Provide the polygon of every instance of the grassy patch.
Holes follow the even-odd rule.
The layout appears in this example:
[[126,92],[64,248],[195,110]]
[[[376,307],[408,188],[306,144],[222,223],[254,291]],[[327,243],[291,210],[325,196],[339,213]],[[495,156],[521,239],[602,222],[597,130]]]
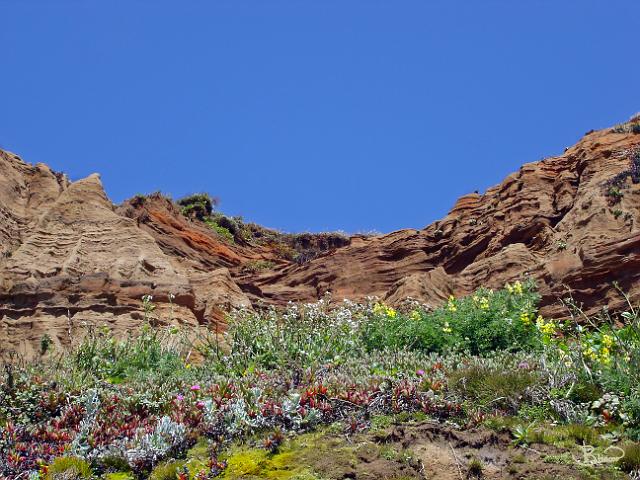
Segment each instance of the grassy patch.
[[624,457],[618,462],[618,466],[623,470],[627,472],[636,471],[640,471],[640,443],[629,442],[623,445]]
[[60,457],[55,459],[48,469],[46,480],[53,480],[64,477],[67,480],[91,479],[93,475],[92,471],[88,462],[83,459],[75,457]]
[[242,271],[245,273],[255,273],[263,271],[272,269],[275,265],[275,263],[271,261],[267,260],[254,260],[246,263],[242,266]]
[[448,383],[453,392],[466,399],[476,407],[483,409],[490,410],[501,408],[515,412],[520,404],[523,395],[526,389],[540,381],[536,373],[524,369],[508,370],[500,370],[479,366],[474,366],[452,372],[449,376]]

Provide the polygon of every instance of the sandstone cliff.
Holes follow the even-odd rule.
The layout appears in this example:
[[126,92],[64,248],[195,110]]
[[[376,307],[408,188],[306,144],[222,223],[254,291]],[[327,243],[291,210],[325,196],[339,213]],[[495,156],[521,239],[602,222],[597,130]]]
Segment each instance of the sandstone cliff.
[[[483,194],[462,196],[445,218],[421,230],[403,230],[380,236],[355,236],[349,239],[326,236],[287,237],[265,229],[257,229],[261,242],[252,237],[229,242],[200,221],[183,216],[177,206],[161,195],[135,198],[116,208],[107,197],[97,174],[75,182],[41,164],[32,166],[11,153],[0,151],[0,351],[17,350],[32,356],[45,332],[58,344],[68,344],[89,326],[106,324],[123,333],[142,321],[140,296],[151,293],[159,306],[158,316],[191,327],[224,321],[224,310],[261,301],[278,304],[290,301],[313,301],[329,290],[335,298],[359,299],[375,294],[394,304],[409,296],[435,305],[451,294],[467,294],[481,286],[497,287],[524,276],[532,276],[541,287],[544,314],[558,316],[565,314],[558,300],[569,292],[589,309],[599,306],[621,307],[623,301],[611,284],[616,281],[637,300],[640,296],[640,136],[633,127],[591,132],[561,155],[526,165]],[[285,249],[313,247],[314,255],[291,257]]]

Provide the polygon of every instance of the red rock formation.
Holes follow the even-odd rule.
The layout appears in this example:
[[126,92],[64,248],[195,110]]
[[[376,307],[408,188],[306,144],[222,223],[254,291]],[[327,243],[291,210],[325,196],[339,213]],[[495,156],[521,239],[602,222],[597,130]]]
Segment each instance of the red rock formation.
[[530,275],[538,282],[543,296],[544,314],[557,316],[565,313],[558,300],[569,292],[589,309],[606,304],[616,308],[622,305],[622,299],[612,286],[614,280],[635,297],[640,293],[638,262],[638,218],[640,203],[640,184],[634,184],[629,177],[624,180],[624,196],[614,206],[606,194],[608,181],[631,168],[632,150],[640,145],[640,135],[618,134],[607,131],[589,133],[574,147],[567,150],[563,155],[528,164],[482,195],[474,194],[462,196],[445,218],[419,231],[404,230],[381,236],[353,239],[352,244],[300,267],[292,266],[251,280],[263,297],[276,300],[311,300],[326,290],[338,297],[361,298],[368,295],[381,296],[393,303],[409,296],[437,304],[450,294],[465,295],[482,286],[497,288],[510,281]]
[[[637,226],[640,202],[640,185],[632,182],[630,171],[640,136],[625,130],[618,134],[609,130],[590,133],[562,155],[526,165],[483,194],[471,194],[461,197],[445,218],[421,230],[403,230],[380,236],[354,236],[348,241],[311,237],[304,242],[322,244],[323,254],[300,264],[281,252],[286,245],[276,240],[259,245],[251,240],[228,244],[202,222],[185,218],[173,203],[159,195],[133,199],[115,208],[106,197],[97,174],[73,183],[43,165],[30,166],[11,153],[0,151],[0,351],[19,350],[31,356],[44,333],[48,333],[57,343],[68,343],[87,325],[107,323],[119,332],[128,330],[141,322],[140,297],[149,292],[159,304],[159,317],[168,318],[172,310],[174,321],[191,327],[222,321],[225,309],[259,300],[280,304],[289,301],[313,301],[329,290],[337,298],[361,298],[375,294],[394,304],[409,296],[436,304],[451,294],[466,295],[481,286],[497,287],[528,275],[537,281],[543,296],[543,313],[558,316],[565,314],[558,300],[569,292],[590,310],[606,304],[617,309],[623,301],[611,284],[616,281],[637,300],[640,295],[640,231]],[[257,261],[269,261],[269,269],[256,271],[246,268]],[[610,181],[614,180],[624,195],[607,196]],[[177,295],[172,306],[168,303],[169,293]]]

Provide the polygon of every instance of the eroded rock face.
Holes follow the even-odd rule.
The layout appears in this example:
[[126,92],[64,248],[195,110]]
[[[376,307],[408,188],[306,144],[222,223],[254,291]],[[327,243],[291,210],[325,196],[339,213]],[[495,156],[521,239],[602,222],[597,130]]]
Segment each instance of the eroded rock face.
[[[232,280],[226,267],[212,268],[206,272],[197,272],[162,250],[153,236],[139,226],[136,220],[117,213],[105,194],[98,175],[93,175],[73,183],[41,166],[31,167],[13,155],[3,152],[0,158],[0,167],[5,175],[0,182],[0,208],[7,220],[2,229],[2,258],[0,266],[0,343],[2,350],[19,350],[27,356],[33,356],[43,334],[49,334],[55,344],[67,344],[80,337],[79,333],[90,326],[109,325],[118,333],[136,329],[142,321],[141,296],[152,293],[160,306],[157,317],[194,327],[199,324],[224,320],[220,308],[250,303]],[[169,294],[175,295],[172,306],[169,302]]]
[[575,146],[559,156],[528,164],[482,195],[472,194],[461,197],[447,216],[422,230],[404,230],[381,236],[354,239],[350,245],[300,267],[291,267],[252,280],[263,297],[281,300],[309,300],[328,290],[337,297],[361,298],[368,295],[379,295],[391,302],[398,302],[408,296],[436,304],[451,294],[465,295],[482,286],[498,288],[508,282],[528,276],[536,280],[543,296],[543,313],[555,316],[565,315],[566,311],[558,300],[570,293],[589,310],[608,303],[612,308],[622,307],[623,300],[611,285],[615,280],[636,299],[640,294],[638,210],[640,206],[640,184],[633,183],[629,175],[623,182],[623,196],[617,202],[607,195],[607,183],[622,172],[630,170],[635,149],[640,145],[640,136],[606,131],[589,133]]
[[[330,291],[336,299],[378,296],[397,304],[409,296],[436,305],[450,295],[465,295],[482,286],[497,287],[528,275],[537,281],[543,296],[543,314],[557,316],[566,314],[558,300],[569,292],[589,310],[605,305],[618,309],[624,301],[611,284],[615,281],[635,299],[640,297],[640,230],[637,226],[640,202],[640,184],[633,183],[630,172],[635,149],[640,148],[640,135],[607,131],[590,133],[563,155],[528,164],[485,193],[462,196],[445,218],[421,230],[403,230],[380,236],[357,236],[336,245],[328,244],[321,256],[302,262],[284,258],[277,242],[259,245],[252,241],[227,242],[203,223],[185,218],[171,201],[159,195],[132,199],[117,208],[110,203],[96,174],[73,183],[41,164],[31,166],[12,154],[0,150],[0,351],[18,350],[31,357],[45,332],[59,345],[77,341],[87,326],[107,324],[120,333],[133,330],[142,322],[141,295],[152,294],[159,307],[157,316],[191,328],[223,323],[225,310],[258,301],[281,304],[291,301],[313,301]],[[610,182],[614,179],[624,195],[607,195]],[[247,269],[261,262],[269,268]],[[169,304],[169,294],[176,296]]]

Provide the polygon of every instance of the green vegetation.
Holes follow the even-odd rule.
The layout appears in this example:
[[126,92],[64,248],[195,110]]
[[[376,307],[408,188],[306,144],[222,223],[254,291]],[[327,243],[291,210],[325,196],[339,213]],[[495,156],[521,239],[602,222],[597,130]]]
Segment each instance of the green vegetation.
[[181,211],[183,215],[203,221],[212,214],[214,206],[217,204],[217,201],[205,193],[198,193],[200,194],[195,194],[184,197],[178,200],[177,203],[182,209]]
[[207,217],[204,221],[207,226],[208,226],[227,242],[231,243],[235,243],[235,238],[231,231],[228,228],[221,225],[214,219]]
[[[230,217],[214,210],[219,201],[205,193],[200,193],[181,198],[176,202],[180,208],[183,215],[193,220],[203,222],[224,240],[228,243],[251,244],[269,246],[276,253],[279,258],[300,263],[304,263],[312,260],[324,252],[349,244],[350,240],[347,236],[341,233],[310,233],[288,234],[265,228],[254,223],[246,223],[241,216]],[[143,201],[134,199],[135,203],[141,205]]]
[[[50,478],[61,471],[70,478],[153,479],[256,478],[303,479],[348,478],[373,465],[390,478],[419,478],[420,462],[401,436],[403,429],[437,425],[483,426],[510,438],[511,449],[545,444],[548,465],[567,466],[567,453],[579,456],[587,445],[602,465],[582,467],[583,478],[616,478],[605,456],[624,448],[618,467],[630,472],[638,463],[640,420],[640,312],[631,305],[617,317],[605,311],[594,317],[587,316],[574,301],[565,300],[572,316],[562,321],[542,317],[537,310],[538,297],[532,282],[516,282],[496,291],[482,289],[467,298],[452,298],[435,310],[411,301],[396,309],[375,298],[363,303],[332,301],[329,297],[312,304],[291,304],[282,309],[238,310],[231,313],[224,335],[212,337],[205,332],[184,332],[175,326],[161,327],[151,295],[143,297],[144,320],[139,330],[124,338],[116,338],[107,327],[90,329],[83,341],[69,351],[56,351],[53,343],[44,339],[36,362],[29,364],[6,363],[0,387],[0,475],[8,477]],[[471,478],[480,478],[488,467],[478,457],[468,456],[457,466]],[[509,471],[521,472],[515,450]]]
[[256,260],[248,262],[243,265],[242,271],[248,273],[256,273],[262,271],[269,270],[275,267],[275,263],[271,261],[267,260]]
[[624,196],[624,194],[618,186],[610,186],[607,192],[607,196],[611,199],[612,203],[619,203]]
[[184,465],[184,461],[171,461],[173,462],[162,463],[156,466],[151,473],[148,480],[175,480],[179,471],[181,470]]
[[469,461],[467,473],[467,478],[481,478],[483,474],[484,465],[480,459],[474,457]]
[[604,185],[605,195],[608,199],[611,206],[615,205],[621,202],[624,197],[624,191],[629,188],[628,179],[634,184],[640,183],[640,147],[636,147],[623,152],[621,153],[628,158],[629,164],[629,168],[621,172],[609,180]]
[[430,311],[418,308],[406,314],[399,313],[394,310],[379,304],[374,305],[372,318],[367,322],[362,339],[368,350],[391,348],[406,348],[430,352],[441,352],[453,350],[474,354],[485,354],[493,351],[530,349],[537,344],[537,332],[535,324],[535,314],[538,297],[533,288],[533,283],[517,283],[497,292],[486,289],[479,289],[473,296],[461,299],[449,298],[446,306]]
[[475,408],[493,412],[497,406],[506,411],[517,412],[528,388],[540,383],[539,372],[530,371],[526,368],[516,368],[509,370],[484,366],[473,366],[457,370],[450,374],[448,380],[452,392],[470,402]]
[[624,453],[624,457],[617,463],[623,471],[629,472],[636,471],[640,471],[640,444],[631,442],[628,442],[622,446]]
[[89,464],[84,460],[80,458],[70,457],[60,457],[55,459],[51,465],[46,470],[47,472],[45,476],[46,480],[53,480],[64,475],[65,479],[73,480],[88,479],[92,478],[93,474]]
[[630,133],[635,134],[640,134],[640,114],[636,114],[628,121],[621,124],[615,126],[612,130],[615,133],[621,133],[626,134]]
[[71,370],[74,374],[85,375],[90,372],[94,378],[112,383],[118,383],[127,378],[138,378],[150,374],[158,378],[166,378],[172,375],[178,369],[183,368],[182,354],[184,346],[183,339],[175,335],[173,329],[154,328],[146,323],[136,335],[131,335],[120,341],[115,341],[110,330],[106,327],[95,330],[89,330],[84,340],[74,351],[68,359]]

